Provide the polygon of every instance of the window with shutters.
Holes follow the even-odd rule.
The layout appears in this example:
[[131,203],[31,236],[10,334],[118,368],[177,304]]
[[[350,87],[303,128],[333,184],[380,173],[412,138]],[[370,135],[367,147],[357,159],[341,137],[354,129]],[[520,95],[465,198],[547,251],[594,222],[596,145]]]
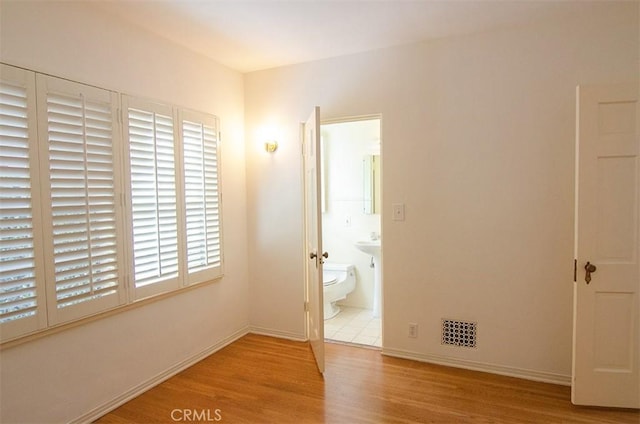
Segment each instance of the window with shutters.
[[0,324],[3,340],[9,339],[105,311],[126,303],[123,274],[120,268],[124,253],[117,248],[123,243],[121,210],[117,197],[120,184],[118,173],[119,129],[116,124],[117,97],[115,93],[1,64],[0,93],[0,156],[2,163],[0,178]]
[[214,278],[221,275],[222,268],[220,215],[220,202],[218,152],[218,140],[217,121],[214,117],[194,112],[181,112],[180,117],[180,123],[182,131],[186,227],[188,283],[198,282],[204,279]]
[[37,75],[38,114],[40,143],[41,173],[47,177],[48,183],[44,188],[48,192],[47,203],[43,203],[49,212],[43,218],[45,237],[45,263],[47,275],[48,311],[50,323],[57,324],[110,309],[123,303],[125,294],[119,246],[123,244],[121,233],[120,204],[117,199],[118,176],[114,168],[120,146],[116,115],[116,94],[108,91],[42,75]]
[[174,108],[159,103],[124,96],[123,105],[126,114],[125,131],[128,137],[129,173],[129,197],[133,260],[134,297],[138,299],[173,290],[179,287],[218,278],[222,273],[221,230],[218,167],[218,138],[217,119],[211,115]]
[[155,103],[127,97],[124,102],[124,109],[126,113],[125,131],[128,137],[130,180],[130,200],[134,285],[137,298],[145,297],[179,287],[178,246],[178,205],[175,138],[172,108]]
[[0,161],[2,165],[0,176],[0,332],[4,338],[10,338],[46,327],[46,318],[41,230],[39,218],[39,187],[35,84],[35,73],[0,64]]
[[0,64],[0,337],[3,342],[114,309],[132,302],[221,277],[223,264],[219,167],[219,139],[218,122],[215,116],[121,95],[115,92]]

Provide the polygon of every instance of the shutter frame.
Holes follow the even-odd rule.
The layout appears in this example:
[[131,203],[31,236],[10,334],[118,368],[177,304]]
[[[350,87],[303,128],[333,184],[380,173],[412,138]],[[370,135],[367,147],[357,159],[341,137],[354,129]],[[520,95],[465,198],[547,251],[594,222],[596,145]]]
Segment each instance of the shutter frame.
[[[184,183],[182,188],[185,198],[184,206],[185,212],[185,227],[186,284],[190,285],[221,278],[224,272],[222,207],[221,162],[220,152],[219,123],[217,116],[189,110],[180,109],[178,115],[180,134],[182,141]],[[191,167],[203,166],[194,173]],[[204,236],[195,235],[203,229]],[[193,217],[196,212],[200,214],[200,219]],[[199,184],[204,184],[204,188],[195,188]],[[204,157],[197,157],[201,153]]]
[[[180,259],[180,229],[179,194],[178,190],[180,178],[175,119],[173,108],[164,104],[123,95],[123,111],[124,133],[127,140],[125,154],[127,160],[126,173],[126,193],[128,209],[130,258],[129,269],[132,280],[130,289],[134,300],[139,300],[175,290],[181,286]],[[153,151],[149,151],[150,142],[154,144]],[[161,137],[157,137],[157,129],[161,129]],[[163,273],[163,259],[167,272]],[[142,180],[145,176],[148,180],[145,185]],[[157,201],[161,196],[163,200],[159,205]],[[158,231],[159,226],[164,226],[164,230]],[[173,175],[169,170],[173,165]],[[158,138],[162,144],[157,146]]]
[[[120,141],[117,114],[119,97],[113,92],[49,76],[37,74],[36,78],[38,102],[38,125],[41,165],[43,200],[48,212],[43,218],[45,238],[45,264],[47,284],[47,297],[49,325],[57,325],[110,310],[126,303],[122,263],[123,253],[118,247],[122,242],[122,213],[120,201],[121,186]],[[105,270],[108,275],[108,285],[104,282]]]
[[[0,220],[0,242],[4,248],[14,252],[19,251],[24,255],[31,256],[24,261],[7,258],[10,253],[2,253],[3,267],[0,279],[0,311],[4,309],[5,313],[0,312],[0,335],[3,342],[46,328],[48,323],[47,318],[41,213],[40,193],[39,186],[33,182],[40,181],[39,168],[36,109],[36,86],[35,73],[0,63],[0,118],[2,125],[0,132],[0,156],[3,162],[3,168],[0,199],[0,214],[8,219]],[[22,185],[23,195],[30,194],[30,202],[18,201],[22,205],[16,205],[13,199],[16,186]],[[16,164],[17,168],[9,172],[6,166],[11,160],[4,155],[22,158],[22,166]],[[9,229],[16,226],[15,216],[8,220],[9,214],[22,213],[18,231]],[[26,306],[21,312],[8,312],[9,304],[15,307]],[[22,283],[10,278],[11,274],[15,277],[23,274]],[[9,240],[16,236],[24,241]],[[24,279],[25,271],[28,276]],[[31,238],[30,242],[24,238]],[[16,298],[27,296],[23,299]]]

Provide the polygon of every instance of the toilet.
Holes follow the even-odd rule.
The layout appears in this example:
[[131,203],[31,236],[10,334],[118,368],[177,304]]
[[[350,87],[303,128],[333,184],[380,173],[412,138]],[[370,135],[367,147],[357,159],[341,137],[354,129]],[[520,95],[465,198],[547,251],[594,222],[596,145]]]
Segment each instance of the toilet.
[[343,299],[355,289],[356,279],[355,266],[348,264],[342,264],[326,262],[323,267],[323,283],[324,319],[330,319],[339,313],[340,309],[336,302]]

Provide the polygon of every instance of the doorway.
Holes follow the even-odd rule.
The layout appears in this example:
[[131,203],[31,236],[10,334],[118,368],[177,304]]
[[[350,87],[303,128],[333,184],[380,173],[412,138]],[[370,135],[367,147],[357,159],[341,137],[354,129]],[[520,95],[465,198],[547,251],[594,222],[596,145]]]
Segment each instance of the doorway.
[[381,117],[377,115],[321,122],[321,168],[322,237],[324,249],[331,253],[324,265],[324,340],[380,348],[382,344],[381,319],[381,253],[382,249],[381,226],[381,171],[382,167],[381,148]]

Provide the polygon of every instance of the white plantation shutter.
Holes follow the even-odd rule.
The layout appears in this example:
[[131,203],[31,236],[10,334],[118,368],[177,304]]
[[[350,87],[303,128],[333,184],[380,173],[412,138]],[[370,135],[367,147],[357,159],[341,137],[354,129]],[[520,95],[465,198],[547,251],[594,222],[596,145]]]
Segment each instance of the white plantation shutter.
[[118,248],[121,244],[119,200],[117,196],[118,178],[115,168],[119,148],[115,116],[115,93],[38,74],[38,114],[41,157],[48,158],[42,163],[42,174],[48,176],[49,184],[50,214],[45,217],[48,291],[50,323],[56,324],[100,312],[121,305],[125,300]]
[[4,342],[116,308],[132,301],[176,290],[183,286],[214,280],[222,276],[223,260],[219,139],[218,119],[214,116],[122,95],[122,111],[118,93],[0,64],[0,340]]
[[5,340],[43,328],[47,325],[46,317],[41,232],[39,214],[38,159],[35,105],[35,73],[0,64],[0,287],[0,333]]
[[166,106],[131,98],[125,98],[126,123],[125,128],[129,144],[131,224],[133,237],[132,245],[135,298],[142,298],[179,287],[178,273],[179,269],[178,216],[174,126],[172,109]]
[[217,119],[213,116],[183,110],[180,114],[180,121],[182,132],[185,207],[187,267],[188,273],[187,284],[200,282],[218,277],[222,274],[220,198]]

